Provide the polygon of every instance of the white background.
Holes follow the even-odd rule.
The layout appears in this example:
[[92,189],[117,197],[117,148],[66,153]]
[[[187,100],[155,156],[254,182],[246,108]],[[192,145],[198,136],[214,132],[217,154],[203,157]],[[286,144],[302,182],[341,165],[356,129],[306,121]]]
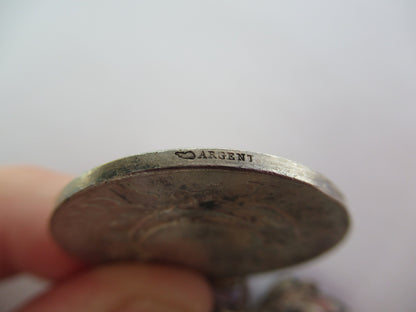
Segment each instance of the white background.
[[[414,1],[383,0],[373,1],[215,1],[4,1],[0,2],[0,164],[30,163],[76,174],[108,161],[128,155],[163,149],[189,147],[222,147],[270,153],[299,161],[323,173],[335,182],[346,195],[353,220],[352,230],[346,241],[333,252],[319,259],[292,269],[300,277],[316,279],[325,291],[346,301],[353,311],[416,311],[415,179],[416,117],[416,5]],[[8,311],[26,296],[40,290],[44,283],[23,278],[0,284],[0,311]],[[262,279],[252,282],[257,294],[268,282]]]

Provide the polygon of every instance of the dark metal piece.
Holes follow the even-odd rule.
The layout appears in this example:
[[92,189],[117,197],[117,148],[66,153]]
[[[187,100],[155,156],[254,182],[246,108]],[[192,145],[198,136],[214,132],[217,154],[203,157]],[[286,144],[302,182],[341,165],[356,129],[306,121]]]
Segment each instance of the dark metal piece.
[[345,306],[335,299],[321,294],[319,290],[315,284],[308,282],[301,281],[296,279],[292,279],[283,281],[274,286],[270,292],[266,297],[260,306],[258,312],[346,312]]
[[248,290],[246,282],[244,278],[224,278],[222,279],[216,279],[212,281],[212,285],[214,289],[215,303],[215,312],[226,312],[230,311],[237,312],[241,311],[242,312],[246,311],[246,308],[249,297],[248,294]]
[[190,267],[202,272],[212,279],[244,277],[248,274],[271,270],[296,264],[310,259],[330,249],[344,237],[350,223],[341,194],[331,182],[321,175],[297,163],[278,157],[262,154],[230,150],[208,149],[191,149],[152,153],[120,159],[91,170],[73,181],[62,192],[51,220],[51,230],[54,238],[67,251],[80,258],[94,263],[119,260],[134,260],[164,262]]

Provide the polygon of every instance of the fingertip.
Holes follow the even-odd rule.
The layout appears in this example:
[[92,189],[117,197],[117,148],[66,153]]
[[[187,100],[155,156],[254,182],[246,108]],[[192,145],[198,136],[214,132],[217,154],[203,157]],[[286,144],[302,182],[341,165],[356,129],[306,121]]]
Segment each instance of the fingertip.
[[50,170],[29,165],[11,165],[9,166],[0,166],[0,277],[23,271],[32,273],[49,278],[60,278],[79,269],[82,265],[76,260],[70,257],[55,244],[49,232],[49,219],[59,193],[66,184],[73,178],[69,175],[60,173]]
[[204,277],[195,272],[176,268],[150,264],[134,263],[124,263],[102,266],[78,275],[64,282],[58,284],[56,288],[42,296],[24,308],[21,312],[77,311],[102,312],[147,311],[170,312],[178,311],[187,312],[211,312],[213,299],[210,287]]
[[176,307],[178,311],[201,312],[206,312],[211,311],[211,305],[213,300],[211,290],[207,281],[202,275],[194,271],[179,268],[171,266],[152,264],[144,264],[128,263],[121,265],[112,265],[100,268],[94,271],[93,278],[102,284],[109,280],[120,286],[120,291],[125,292],[139,284],[145,287],[138,287],[139,301],[142,294],[146,294],[147,301],[152,299],[159,304],[164,303],[171,307]]

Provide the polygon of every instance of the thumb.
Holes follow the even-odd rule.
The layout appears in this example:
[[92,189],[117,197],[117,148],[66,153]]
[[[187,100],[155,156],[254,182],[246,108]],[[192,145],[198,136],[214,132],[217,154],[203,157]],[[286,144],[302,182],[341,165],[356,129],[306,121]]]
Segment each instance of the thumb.
[[208,285],[202,277],[193,272],[159,265],[135,263],[102,266],[79,274],[57,284],[52,289],[20,309],[19,312],[128,312],[209,312],[212,308],[212,296]]

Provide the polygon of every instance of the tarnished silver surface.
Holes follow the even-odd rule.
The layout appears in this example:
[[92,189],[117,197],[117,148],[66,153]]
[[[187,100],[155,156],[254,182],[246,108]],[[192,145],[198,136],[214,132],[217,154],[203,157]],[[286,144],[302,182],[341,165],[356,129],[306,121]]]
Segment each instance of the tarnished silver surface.
[[230,277],[271,270],[295,264],[312,258],[324,252],[341,240],[347,230],[349,222],[342,196],[332,183],[321,175],[295,162],[269,155],[231,150],[207,149],[173,150],[128,157],[103,165],[88,172],[71,182],[62,193],[51,221],[52,234],[60,245],[73,255],[92,262],[132,259],[173,263],[194,268],[212,277]]
[[334,298],[322,294],[319,289],[314,283],[302,281],[295,279],[289,279],[278,283],[273,287],[265,297],[260,305],[258,312],[347,312],[346,307],[341,302]]
[[214,312],[243,312],[247,311],[247,306],[249,299],[249,293],[248,288],[245,277],[235,278],[223,278],[212,280],[211,283],[214,290],[214,295],[215,301]]

